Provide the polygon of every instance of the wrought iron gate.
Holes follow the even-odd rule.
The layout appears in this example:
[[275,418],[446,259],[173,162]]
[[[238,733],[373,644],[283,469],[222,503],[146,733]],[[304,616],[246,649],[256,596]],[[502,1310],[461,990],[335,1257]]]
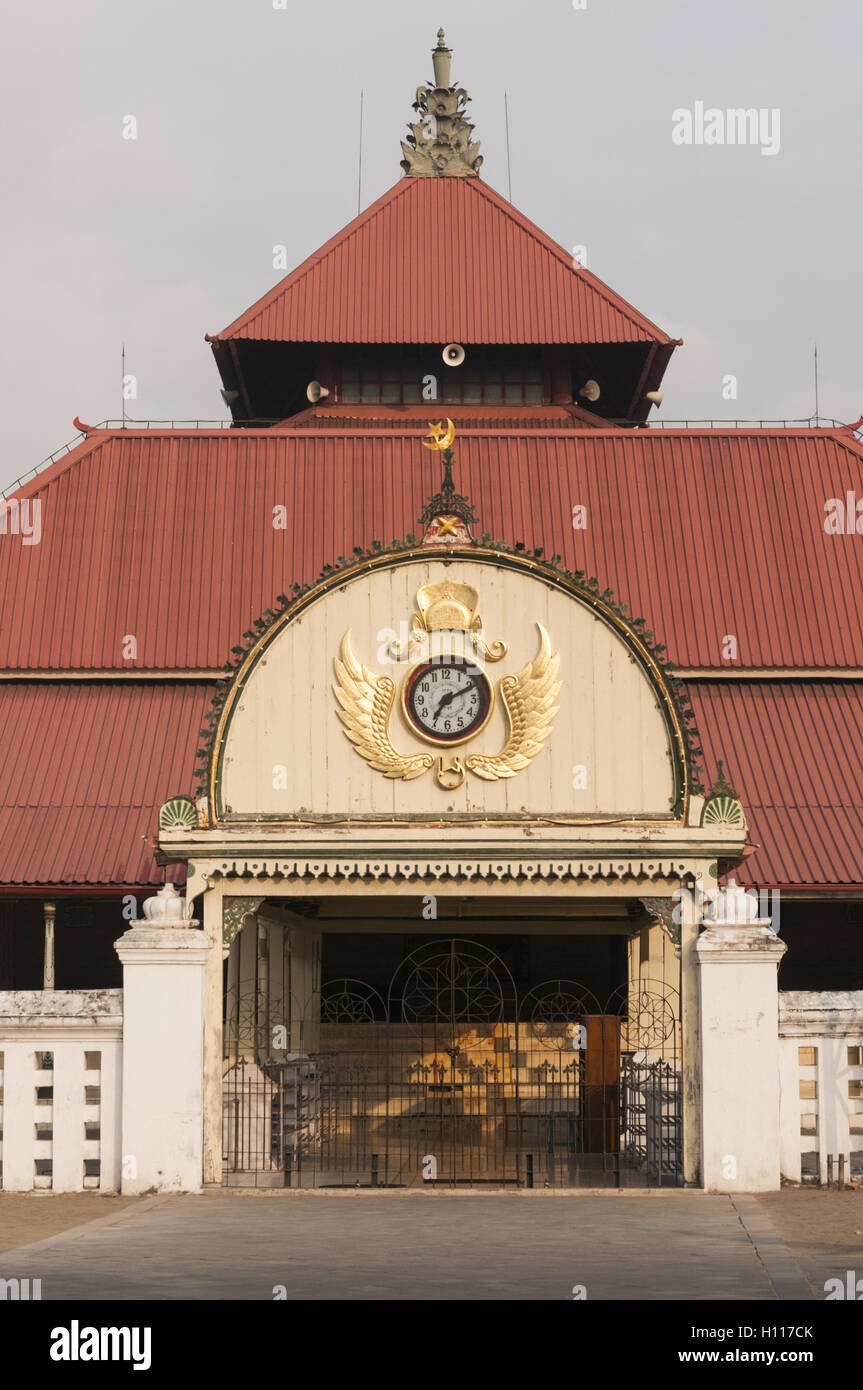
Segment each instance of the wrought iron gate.
[[401,961],[385,998],[360,981],[345,979],[326,984],[321,997],[320,1051],[238,1063],[225,1076],[224,1107],[226,1181],[290,1186],[389,1187],[444,1185],[580,1186],[679,1185],[681,1181],[681,1086],[677,994],[671,987],[643,980],[615,992],[605,1006],[573,981],[549,980],[518,999],[511,973],[499,956],[477,941],[441,939],[423,946]]

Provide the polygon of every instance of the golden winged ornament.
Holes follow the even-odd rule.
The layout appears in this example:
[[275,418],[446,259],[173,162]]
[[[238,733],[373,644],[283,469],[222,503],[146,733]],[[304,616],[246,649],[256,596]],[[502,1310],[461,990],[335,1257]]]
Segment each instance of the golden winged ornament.
[[[561,688],[558,653],[552,654],[549,635],[539,623],[539,653],[518,674],[503,676],[498,687],[508,715],[509,731],[504,749],[497,755],[474,753],[462,759],[452,757],[452,747],[471,739],[470,713],[475,707],[478,734],[489,718],[494,698],[491,683],[477,661],[452,654],[442,663],[443,673],[453,676],[432,718],[437,659],[419,663],[404,679],[401,705],[408,723],[426,740],[437,745],[438,783],[449,790],[461,785],[468,771],[487,781],[512,777],[529,765],[543,747],[559,709],[555,703]],[[351,628],[344,635],[334,666],[337,682],[333,688],[345,734],[370,767],[390,778],[413,779],[432,769],[436,760],[433,752],[400,754],[391,741],[389,727],[396,696],[396,683],[392,677],[374,673],[361,664],[353,652]],[[406,697],[405,689],[412,689],[417,696],[414,708]],[[463,719],[468,721],[466,732],[461,732]],[[484,691],[486,715],[482,717]]]
[[412,779],[422,775],[434,765],[434,756],[430,753],[403,755],[398,753],[389,737],[389,723],[397,687],[391,677],[377,675],[363,666],[353,653],[351,641],[352,628],[344,634],[340,649],[340,657],[333,661],[338,684],[332,688],[341,708],[337,711],[347,737],[372,768],[390,778]]
[[505,746],[499,755],[470,754],[464,759],[468,770],[486,780],[512,777],[532,761],[551,732],[552,722],[560,708],[554,704],[561,689],[561,682],[556,679],[559,668],[559,654],[552,655],[549,635],[543,626],[537,623],[540,639],[539,653],[519,673],[501,678],[499,689],[509,717],[509,735]]

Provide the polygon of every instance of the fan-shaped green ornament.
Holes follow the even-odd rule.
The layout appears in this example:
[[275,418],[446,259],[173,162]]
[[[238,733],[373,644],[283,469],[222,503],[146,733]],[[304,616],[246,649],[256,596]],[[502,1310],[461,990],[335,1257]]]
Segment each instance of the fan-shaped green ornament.
[[721,824],[733,826],[743,826],[744,818],[740,800],[729,796],[718,796],[710,799],[705,807],[702,824]]
[[195,806],[190,798],[183,796],[177,796],[170,799],[160,807],[158,825],[160,830],[185,829],[193,829],[197,827],[197,815]]

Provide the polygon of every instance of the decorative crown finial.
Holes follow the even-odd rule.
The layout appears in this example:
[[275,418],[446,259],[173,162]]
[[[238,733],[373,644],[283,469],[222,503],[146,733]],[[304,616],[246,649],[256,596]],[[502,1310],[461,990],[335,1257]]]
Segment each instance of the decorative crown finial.
[[418,88],[413,108],[421,118],[415,123],[409,123],[410,133],[402,143],[403,159],[400,163],[408,176],[435,177],[452,176],[461,177],[478,175],[482,159],[479,142],[472,139],[473,123],[466,119],[465,111],[470,98],[466,90],[451,84],[452,51],[446,46],[444,30],[440,28],[437,37],[437,47],[432,50],[434,82]]

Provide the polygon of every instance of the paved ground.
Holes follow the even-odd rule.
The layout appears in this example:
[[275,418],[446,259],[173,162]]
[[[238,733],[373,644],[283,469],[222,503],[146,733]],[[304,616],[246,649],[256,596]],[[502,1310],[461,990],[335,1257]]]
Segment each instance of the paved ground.
[[50,1191],[37,1191],[26,1193],[0,1193],[0,1252],[52,1236],[70,1228],[119,1211],[140,1200],[95,1192],[75,1194],[55,1194]]
[[816,1297],[824,1298],[824,1280],[838,1276],[845,1282],[847,1271],[855,1270],[857,1278],[863,1278],[863,1192],[785,1189],[781,1192],[762,1196],[759,1201],[789,1251],[815,1290]]
[[[812,1298],[812,1292],[757,1199],[706,1196],[696,1193],[579,1194],[435,1193],[228,1193],[138,1199],[109,1211],[50,1238],[0,1255],[0,1277],[41,1278],[43,1299],[273,1299],[276,1286],[284,1286],[287,1299],[572,1300],[574,1286],[584,1285],[588,1299],[770,1300]],[[0,1196],[0,1228],[6,1203],[27,1200]]]

